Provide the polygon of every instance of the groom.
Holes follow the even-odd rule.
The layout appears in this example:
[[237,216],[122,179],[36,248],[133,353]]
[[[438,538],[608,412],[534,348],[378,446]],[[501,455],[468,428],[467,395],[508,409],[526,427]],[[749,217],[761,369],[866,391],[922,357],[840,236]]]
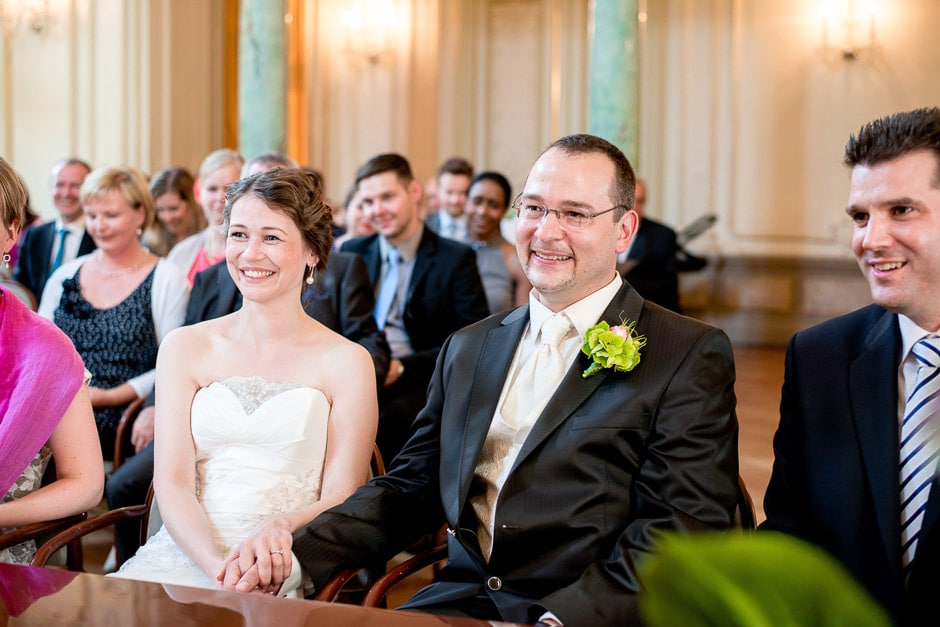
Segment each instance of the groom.
[[[379,477],[293,534],[270,539],[271,544],[230,567],[227,587],[245,570],[237,589],[253,589],[260,572],[270,573],[270,550],[291,549],[318,587],[340,568],[388,559],[426,533],[448,525],[449,560],[436,579],[406,604],[409,610],[551,625],[624,625],[638,622],[636,560],[653,548],[660,531],[687,532],[731,527],[738,471],[733,352],[725,333],[645,301],[615,271],[616,256],[625,250],[638,227],[633,205],[635,178],[629,162],[616,147],[592,135],[572,135],[556,141],[536,160],[517,204],[517,252],[533,288],[529,305],[496,315],[455,333],[443,347],[429,389],[427,405],[417,417],[409,440],[386,476]],[[626,373],[605,368],[585,379],[582,374],[592,363],[580,350],[586,330],[601,319],[613,326],[636,322],[635,332],[646,337],[639,364]],[[557,344],[541,344],[552,328],[562,328]]]

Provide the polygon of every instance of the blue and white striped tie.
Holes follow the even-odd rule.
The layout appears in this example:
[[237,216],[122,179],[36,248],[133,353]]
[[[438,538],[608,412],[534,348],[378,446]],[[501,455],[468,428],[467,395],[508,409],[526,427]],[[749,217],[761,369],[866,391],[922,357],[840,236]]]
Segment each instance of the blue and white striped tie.
[[904,570],[906,574],[917,550],[918,539],[928,500],[931,484],[935,475],[940,446],[937,423],[940,419],[940,337],[928,336],[917,343],[912,349],[918,365],[914,387],[906,402],[905,412],[901,427],[900,464],[901,496],[901,534]]

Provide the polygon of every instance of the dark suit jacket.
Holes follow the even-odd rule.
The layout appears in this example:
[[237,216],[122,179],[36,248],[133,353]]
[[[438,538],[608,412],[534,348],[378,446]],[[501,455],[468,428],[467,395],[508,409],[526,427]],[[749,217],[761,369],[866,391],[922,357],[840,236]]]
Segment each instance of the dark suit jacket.
[[937,609],[917,610],[937,595],[940,558],[940,531],[936,523],[940,510],[940,488],[935,480],[909,584],[905,593],[901,574],[898,399],[897,380],[902,348],[897,316],[873,305],[793,335],[787,349],[785,379],[782,392],[780,425],[774,439],[775,462],[764,504],[767,519],[761,528],[785,531],[819,545],[837,558],[899,622],[902,618],[902,606],[908,623],[918,616],[932,616],[932,624],[936,624]]
[[621,274],[644,298],[673,311],[680,312],[676,256],[678,248],[676,234],[674,230],[654,220],[643,218],[628,255],[627,263],[620,266]]
[[[38,302],[41,298],[44,287],[50,273],[51,255],[57,236],[56,222],[50,222],[29,229],[25,232],[13,276],[14,280],[24,285],[30,289]],[[86,231],[79,246],[78,255],[85,255],[95,250],[96,246],[90,235]]]
[[[418,249],[404,307],[404,322],[414,354],[400,359],[405,367],[403,383],[412,383],[426,387],[441,347],[448,336],[455,331],[480,320],[488,315],[485,295],[476,265],[475,254],[469,246],[444,238],[425,228]],[[382,262],[378,234],[354,239],[344,243],[342,251],[360,254],[365,260],[373,286],[377,283],[381,272]]]
[[[734,511],[738,469],[733,354],[724,332],[646,302],[628,285],[624,285],[602,316],[611,324],[619,324],[622,316],[637,321],[636,330],[649,338],[639,365],[629,373],[602,372],[584,380],[581,375],[590,360],[580,353],[529,435],[502,490],[497,508],[493,551],[489,563],[484,561],[475,531],[475,519],[468,497],[475,467],[517,345],[528,323],[528,306],[498,314],[454,334],[443,349],[430,385],[428,403],[416,420],[412,435],[386,476],[373,479],[342,504],[326,511],[294,535],[293,550],[318,587],[338,568],[394,554],[420,534],[449,525],[449,561],[436,580],[410,602],[416,605],[438,604],[486,593],[507,621],[533,622],[547,609],[555,613],[567,627],[634,624],[637,620],[635,559],[652,547],[659,530],[687,531],[730,527]],[[500,590],[485,584],[493,577],[500,579]]]
[[[333,252],[330,256],[327,268],[317,279],[313,286],[307,287],[302,296],[304,309],[314,319],[367,349],[373,358],[379,385],[384,381],[388,371],[390,356],[389,347],[384,335],[377,327],[373,317],[374,303],[373,289],[364,263],[357,255]],[[191,324],[229,314],[241,307],[242,297],[228,271],[225,261],[221,261],[196,275],[191,293],[184,324]]]

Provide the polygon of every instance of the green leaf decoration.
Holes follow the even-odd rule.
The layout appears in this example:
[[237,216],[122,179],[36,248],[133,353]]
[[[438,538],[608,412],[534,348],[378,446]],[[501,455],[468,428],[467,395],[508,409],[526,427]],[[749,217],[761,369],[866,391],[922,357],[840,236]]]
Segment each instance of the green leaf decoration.
[[720,627],[798,627],[817,626],[887,627],[892,624],[885,612],[836,560],[820,549],[790,536],[773,532],[759,532],[746,534],[715,533],[665,536],[657,550],[645,557],[639,566],[640,593],[639,599],[642,616],[650,627]]

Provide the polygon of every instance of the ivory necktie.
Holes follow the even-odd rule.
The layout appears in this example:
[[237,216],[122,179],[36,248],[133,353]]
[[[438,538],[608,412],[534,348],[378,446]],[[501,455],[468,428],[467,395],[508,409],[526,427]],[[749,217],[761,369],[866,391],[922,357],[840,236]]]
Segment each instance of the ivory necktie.
[[387,263],[387,270],[377,297],[374,311],[374,315],[377,325],[380,330],[385,327],[390,310],[394,303],[398,291],[400,276],[400,257],[397,251],[393,249],[389,253]]
[[57,252],[50,268],[49,275],[51,275],[54,271],[60,267],[63,261],[64,254],[65,240],[69,233],[67,229],[61,227],[58,231],[59,236]]
[[575,330],[568,316],[563,313],[552,315],[543,322],[540,332],[538,347],[522,367],[517,377],[515,386],[516,406],[516,414],[512,417],[518,425],[528,422],[534,422],[543,409],[565,375],[568,365],[562,352],[564,342]]
[[937,459],[940,447],[937,425],[940,415],[940,337],[928,335],[911,349],[918,362],[914,389],[907,399],[901,427],[900,466],[901,494],[901,524],[903,560],[904,570],[908,571],[917,549],[918,538],[937,466]]

